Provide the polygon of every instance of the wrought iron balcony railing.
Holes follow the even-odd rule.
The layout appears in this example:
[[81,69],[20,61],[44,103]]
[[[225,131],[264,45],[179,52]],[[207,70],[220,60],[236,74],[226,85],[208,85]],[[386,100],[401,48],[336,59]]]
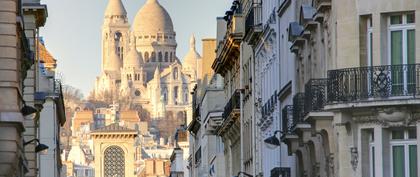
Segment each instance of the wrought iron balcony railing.
[[240,106],[240,93],[239,91],[235,91],[235,92],[231,97],[225,107],[224,110],[222,117],[225,119],[227,119],[231,113],[235,111],[239,112]]
[[305,108],[304,110],[305,102],[305,98],[304,100],[305,94],[303,93],[297,93],[293,98],[293,121],[295,125],[298,123],[302,123],[304,119],[305,113]]
[[407,64],[403,65],[389,65],[365,67],[349,68],[328,71],[328,104],[337,103],[342,103],[360,101],[379,100],[390,99],[394,97],[398,99],[415,98],[420,92],[420,64]]
[[327,102],[327,84],[328,80],[326,79],[310,79],[305,86],[305,98],[304,109],[305,115],[309,113],[310,112],[322,111],[324,107]]
[[286,105],[282,110],[282,131],[286,134],[290,135],[291,133],[292,135],[296,124],[294,121],[293,112],[293,106],[291,105]]
[[245,22],[245,35],[244,40],[248,42],[249,44],[254,45],[257,40],[258,36],[262,33],[262,5],[259,3],[251,3],[250,8],[249,6],[249,11],[246,17]]

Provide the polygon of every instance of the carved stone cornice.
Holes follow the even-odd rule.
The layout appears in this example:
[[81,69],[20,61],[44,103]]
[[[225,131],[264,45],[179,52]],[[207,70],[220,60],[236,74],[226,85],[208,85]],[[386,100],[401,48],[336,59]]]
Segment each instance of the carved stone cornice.
[[406,107],[383,107],[374,109],[373,110],[370,114],[365,114],[353,115],[353,118],[352,118],[355,123],[372,124],[378,124],[382,126],[389,127],[406,127],[419,120],[420,118],[420,112],[415,112],[412,110]]

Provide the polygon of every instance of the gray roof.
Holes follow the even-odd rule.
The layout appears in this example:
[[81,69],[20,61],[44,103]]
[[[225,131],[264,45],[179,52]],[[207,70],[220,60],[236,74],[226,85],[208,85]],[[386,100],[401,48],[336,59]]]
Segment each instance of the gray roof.
[[105,132],[103,133],[112,132],[135,132],[137,131],[124,127],[118,125],[120,124],[116,123],[113,123],[115,124],[111,124],[102,128],[92,131],[94,133],[100,133]]

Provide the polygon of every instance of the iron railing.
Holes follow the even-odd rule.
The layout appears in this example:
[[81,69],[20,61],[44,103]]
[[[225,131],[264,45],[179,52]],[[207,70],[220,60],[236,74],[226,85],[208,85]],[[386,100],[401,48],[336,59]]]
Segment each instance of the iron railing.
[[278,102],[277,93],[277,91],[276,91],[271,95],[270,99],[267,100],[262,107],[262,115],[263,119],[267,117],[268,116],[269,116],[273,113]]
[[328,71],[328,103],[340,103],[360,101],[369,100],[388,99],[391,97],[399,97],[399,98],[408,96],[411,98],[415,98],[420,92],[420,64],[406,64],[402,65],[389,65],[365,67],[349,68]]
[[261,25],[262,23],[262,8],[261,4],[257,3],[253,3],[251,6],[247,16],[245,20],[245,34],[247,34],[257,26]]
[[304,104],[305,99],[304,101],[305,94],[303,93],[297,93],[293,98],[293,119],[294,124],[301,123],[302,123],[305,115]]
[[305,86],[305,98],[304,109],[305,115],[309,113],[310,112],[322,111],[324,107],[327,102],[327,84],[328,80],[326,79],[310,79]]
[[240,110],[240,93],[239,91],[235,91],[235,92],[231,97],[225,107],[224,110],[222,117],[225,119],[236,109]]
[[293,134],[294,129],[296,124],[294,121],[293,116],[293,106],[291,105],[286,105],[282,110],[282,131],[286,134]]

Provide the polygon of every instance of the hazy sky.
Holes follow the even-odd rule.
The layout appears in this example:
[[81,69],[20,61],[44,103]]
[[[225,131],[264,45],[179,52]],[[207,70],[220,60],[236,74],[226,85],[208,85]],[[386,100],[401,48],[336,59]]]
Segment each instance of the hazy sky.
[[[82,90],[85,96],[93,89],[95,79],[100,73],[101,49],[100,45],[101,37],[101,29],[104,13],[108,0],[42,0],[42,2],[48,6],[48,12],[49,16],[45,27],[41,30],[41,34],[44,38],[47,48],[58,61],[58,70],[63,76],[64,83],[71,85]],[[230,8],[231,0],[158,0],[171,15],[177,35],[177,41],[178,45],[177,52],[178,57],[182,59],[188,50],[189,46],[189,37],[194,34],[197,40],[197,49],[201,54],[201,38],[216,37],[216,16],[223,16],[225,11]],[[127,11],[130,24],[132,24],[134,18],[137,12],[145,2],[145,0],[122,0]]]

